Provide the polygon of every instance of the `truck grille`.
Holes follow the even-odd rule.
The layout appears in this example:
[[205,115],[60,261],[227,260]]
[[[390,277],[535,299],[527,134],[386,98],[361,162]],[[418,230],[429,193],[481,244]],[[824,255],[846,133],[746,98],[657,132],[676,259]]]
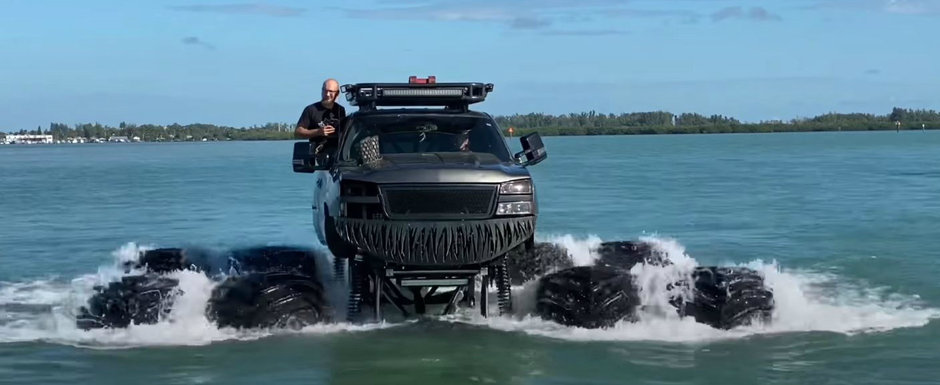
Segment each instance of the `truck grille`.
[[481,219],[490,217],[493,213],[496,196],[496,186],[478,185],[433,185],[413,186],[384,186],[380,187],[381,194],[386,213],[390,219]]
[[361,249],[363,253],[383,259],[387,262],[408,265],[433,266],[449,266],[484,263],[503,255],[531,237],[535,230],[535,216],[468,221],[419,221],[365,220],[361,219],[337,218],[336,227],[338,233],[345,241]]

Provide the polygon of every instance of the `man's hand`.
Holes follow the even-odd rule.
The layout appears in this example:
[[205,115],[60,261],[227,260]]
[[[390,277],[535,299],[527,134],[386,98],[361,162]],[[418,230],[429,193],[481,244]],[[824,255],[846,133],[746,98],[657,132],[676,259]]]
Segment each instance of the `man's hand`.
[[332,125],[327,125],[320,128],[309,129],[299,126],[295,128],[295,138],[311,138],[324,137],[332,135],[335,133],[335,129]]

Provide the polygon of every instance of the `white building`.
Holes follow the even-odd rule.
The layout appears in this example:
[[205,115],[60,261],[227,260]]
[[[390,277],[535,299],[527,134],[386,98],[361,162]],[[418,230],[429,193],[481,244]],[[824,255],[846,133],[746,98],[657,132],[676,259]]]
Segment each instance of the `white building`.
[[53,135],[23,135],[7,134],[4,139],[3,138],[4,143],[13,144],[29,144],[34,143],[49,144],[53,143]]

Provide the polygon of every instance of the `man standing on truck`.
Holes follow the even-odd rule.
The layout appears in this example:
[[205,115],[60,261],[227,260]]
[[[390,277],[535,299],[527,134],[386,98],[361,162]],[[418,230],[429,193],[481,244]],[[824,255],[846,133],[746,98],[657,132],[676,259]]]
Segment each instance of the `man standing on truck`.
[[308,138],[312,141],[319,140],[323,138],[335,140],[342,125],[345,120],[346,116],[345,108],[336,102],[340,92],[340,87],[338,82],[334,79],[330,78],[323,82],[321,93],[321,100],[305,107],[298,121],[295,131],[295,137],[300,138]]

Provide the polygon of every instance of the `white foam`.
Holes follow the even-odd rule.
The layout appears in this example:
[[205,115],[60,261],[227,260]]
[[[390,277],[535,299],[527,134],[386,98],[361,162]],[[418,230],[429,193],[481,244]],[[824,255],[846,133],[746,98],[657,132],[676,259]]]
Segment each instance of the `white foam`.
[[[688,317],[680,318],[667,301],[672,295],[690,295],[668,287],[664,283],[690,277],[692,271],[698,264],[676,240],[659,237],[640,237],[642,241],[649,242],[673,263],[668,266],[637,265],[631,271],[640,289],[641,308],[638,322],[623,321],[607,329],[588,329],[564,326],[530,315],[534,309],[536,285],[534,281],[514,289],[514,298],[518,306],[512,316],[483,318],[472,313],[464,313],[453,321],[485,325],[496,329],[567,340],[586,341],[651,341],[697,343],[718,340],[742,338],[755,335],[794,332],[823,331],[849,335],[885,331],[900,328],[925,326],[931,319],[940,318],[940,310],[922,306],[917,295],[889,294],[885,288],[870,288],[863,282],[848,282],[846,278],[808,271],[782,270],[776,262],[767,263],[757,260],[739,266],[752,268],[764,275],[766,285],[773,291],[776,304],[771,321],[722,331],[699,323]],[[565,236],[551,239],[584,255],[595,256],[592,250],[601,242],[595,237],[579,240]]]
[[55,304],[60,302],[67,296],[67,292],[61,290],[61,284],[56,283],[55,278],[46,280],[39,280],[31,282],[4,282],[0,281],[0,304],[47,305]]
[[575,266],[585,266],[594,264],[597,257],[596,250],[603,241],[595,235],[591,235],[584,239],[578,239],[569,234],[564,235],[555,235],[546,237],[544,240],[540,237],[539,241],[548,242],[556,244],[565,247],[572,258]]
[[[356,325],[345,323],[331,323],[309,326],[297,331],[261,329],[242,331],[231,328],[219,328],[207,318],[205,310],[213,289],[218,283],[199,273],[188,271],[175,272],[167,276],[179,280],[178,290],[182,293],[174,298],[174,303],[168,315],[158,323],[147,325],[132,325],[126,328],[82,330],[76,327],[75,318],[78,308],[86,303],[93,293],[93,287],[118,280],[126,274],[122,267],[124,262],[137,260],[138,252],[152,248],[128,244],[111,253],[115,264],[98,267],[98,272],[79,277],[68,283],[45,280],[22,283],[0,283],[0,343],[38,341],[100,349],[124,348],[142,346],[175,345],[203,345],[226,340],[252,340],[283,333],[324,334],[342,332],[359,332],[392,327],[396,325],[384,323],[365,325]],[[14,304],[14,311],[4,308]],[[139,273],[131,270],[130,274]]]
[[[940,310],[924,306],[917,295],[893,293],[887,288],[877,287],[836,275],[803,270],[783,269],[777,263],[757,260],[741,265],[755,269],[765,276],[765,283],[773,290],[776,303],[771,322],[727,330],[719,330],[676,315],[667,301],[673,295],[689,295],[663,284],[689,276],[698,263],[676,240],[660,237],[643,237],[673,263],[666,267],[639,265],[630,270],[638,283],[642,308],[638,322],[621,322],[608,329],[588,329],[567,327],[531,316],[535,306],[535,280],[513,289],[515,315],[482,319],[476,309],[467,309],[443,320],[488,326],[495,329],[568,340],[589,341],[652,341],[696,343],[721,339],[734,339],[761,334],[818,331],[851,334],[878,332],[908,327],[920,327],[940,316]],[[124,329],[79,330],[75,325],[75,311],[92,295],[94,285],[114,281],[125,275],[121,263],[134,260],[140,251],[150,248],[128,243],[113,253],[114,264],[99,267],[96,273],[82,276],[68,282],[55,279],[0,283],[0,343],[9,342],[42,341],[102,349],[160,345],[203,345],[225,340],[252,340],[283,333],[321,334],[368,331],[393,327],[408,323],[385,323],[361,325],[333,323],[310,326],[299,331],[269,330],[239,331],[217,327],[206,318],[205,307],[216,282],[195,272],[178,272],[173,274],[182,292],[166,319],[153,325],[134,325]],[[593,264],[601,239],[594,236],[579,239],[566,235],[551,237],[551,241],[566,247],[579,265]],[[496,303],[495,293],[491,293],[490,302],[494,314]]]
[[787,271],[780,268],[776,262],[768,263],[755,261],[745,265],[763,273],[766,284],[773,290],[776,304],[772,321],[765,329],[772,332],[825,331],[852,334],[885,331],[899,328],[925,326],[931,319],[940,318],[940,310],[926,307],[915,293],[907,295],[887,292],[887,288],[872,287],[865,282],[851,282],[840,276],[804,271]]
[[669,285],[676,282],[687,282],[691,280],[693,270],[697,267],[697,262],[685,253],[685,249],[677,241],[670,239],[661,239],[650,237],[645,237],[640,239],[653,245],[654,252],[662,253],[671,264],[664,266],[637,264],[630,271],[636,284],[640,301],[640,310],[638,314],[640,322],[656,322],[664,320],[676,320],[680,319],[674,308],[669,302],[671,298],[680,297],[687,299],[692,299],[691,287],[687,286]]

